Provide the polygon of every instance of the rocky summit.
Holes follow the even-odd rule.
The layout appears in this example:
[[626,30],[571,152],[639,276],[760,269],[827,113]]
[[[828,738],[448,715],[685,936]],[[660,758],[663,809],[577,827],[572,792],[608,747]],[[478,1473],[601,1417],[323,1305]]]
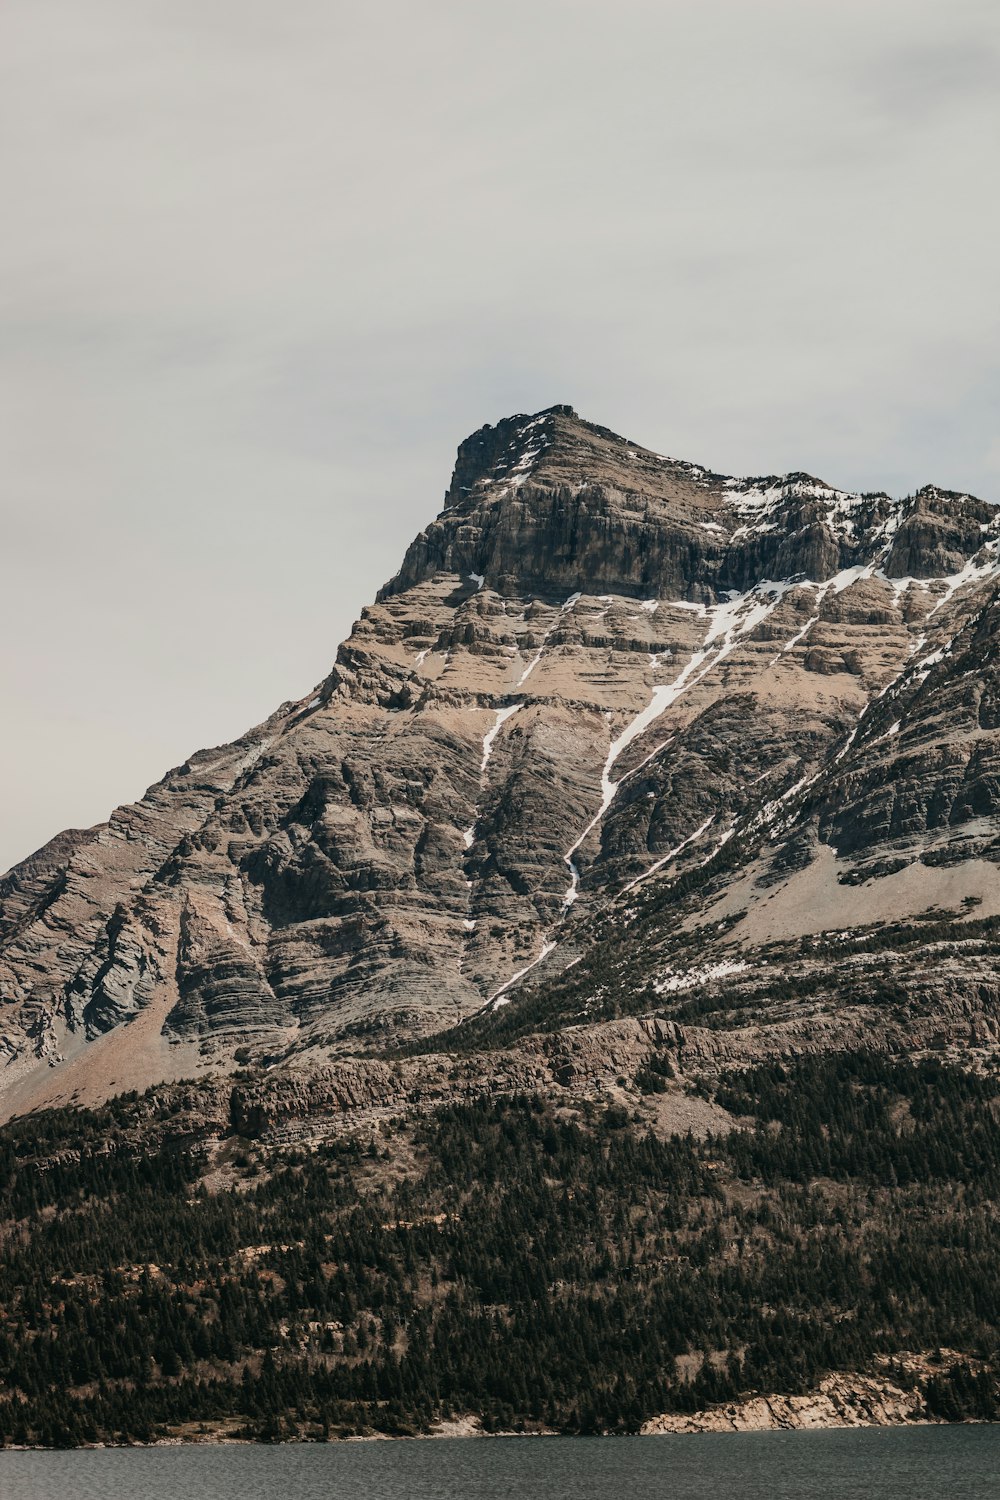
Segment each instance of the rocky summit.
[[62,833],[0,880],[0,1080],[9,1113],[43,1102],[95,1102],[121,1089],[264,1061],[274,1079],[331,1068],[339,1059],[441,1039],[449,1052],[585,1025],[600,1053],[602,1027],[681,1026],[689,1055],[706,1066],[860,1040],[897,1049],[994,1047],[1000,989],[989,933],[1000,912],[999,510],[973,497],[929,485],[908,498],[842,491],[804,473],[736,479],[651,452],[559,406],[485,427],[461,444],[442,510],[407,548],[399,571],[362,615],[321,684],[227,746],[199,752],[99,827]]

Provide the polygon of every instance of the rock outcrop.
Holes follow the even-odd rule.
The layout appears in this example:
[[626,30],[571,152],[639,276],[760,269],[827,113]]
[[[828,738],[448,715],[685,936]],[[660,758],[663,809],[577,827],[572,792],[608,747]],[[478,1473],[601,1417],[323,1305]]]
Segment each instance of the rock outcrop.
[[917,1390],[904,1390],[889,1381],[852,1374],[834,1374],[823,1380],[816,1391],[806,1395],[779,1395],[761,1396],[687,1415],[666,1414],[649,1420],[640,1428],[643,1435],[716,1432],[744,1432],[786,1430],[812,1430],[905,1425],[928,1420],[924,1401]]

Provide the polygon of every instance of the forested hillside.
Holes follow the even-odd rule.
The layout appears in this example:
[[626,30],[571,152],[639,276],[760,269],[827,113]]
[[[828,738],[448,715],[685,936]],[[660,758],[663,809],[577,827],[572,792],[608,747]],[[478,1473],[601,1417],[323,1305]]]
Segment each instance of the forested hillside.
[[[630,1109],[517,1095],[450,1105],[301,1148],[242,1137],[167,1140],[150,1156],[136,1150],[135,1114],[149,1103],[127,1096],[97,1112],[51,1112],[4,1128],[0,1145],[0,1430],[6,1443],[68,1444],[225,1434],[267,1439],[426,1432],[450,1417],[477,1416],[487,1431],[631,1432],[661,1412],[692,1412],[752,1392],[809,1392],[828,1371],[876,1371],[917,1393],[931,1419],[996,1417],[1000,1305],[1000,1083],[933,1062],[893,1062],[868,1054],[842,1054],[729,1074],[716,1094],[741,1127],[703,1139],[655,1136]],[[649,1097],[675,1085],[665,1051],[632,1082]]]

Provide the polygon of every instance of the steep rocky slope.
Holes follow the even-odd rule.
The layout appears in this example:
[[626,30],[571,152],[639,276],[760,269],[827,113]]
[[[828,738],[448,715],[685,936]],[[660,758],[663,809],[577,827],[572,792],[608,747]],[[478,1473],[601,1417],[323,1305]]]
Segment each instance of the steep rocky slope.
[[805,474],[737,480],[653,454],[559,407],[485,428],[462,444],[442,512],[409,547],[399,573],[361,617],[322,684],[231,745],[197,754],[98,829],[62,834],[0,881],[0,1040],[7,1111],[257,1059],[308,1072],[338,1054],[446,1035],[449,1050],[517,1041],[534,1027],[605,1025],[623,1014],[657,1014],[677,1029],[699,1024],[703,1066],[865,1037],[896,1048],[994,1046],[1000,997],[994,918],[998,917],[1000,516],[981,500],[930,487],[904,500],[840,492]]

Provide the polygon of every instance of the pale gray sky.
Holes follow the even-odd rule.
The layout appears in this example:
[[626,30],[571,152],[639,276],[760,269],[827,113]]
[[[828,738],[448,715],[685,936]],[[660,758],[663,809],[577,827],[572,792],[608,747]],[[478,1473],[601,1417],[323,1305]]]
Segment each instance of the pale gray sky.
[[98,821],[196,748],[231,738],[324,675],[355,614],[396,567],[409,538],[437,511],[458,440],[483,422],[562,401],[656,449],[739,473],[805,468],[839,484],[904,492],[930,479],[1000,499],[997,161],[1000,156],[1000,9],[995,0],[399,0],[365,6],[334,0],[6,0],[0,12],[0,447],[3,478],[2,869],[63,827]]

